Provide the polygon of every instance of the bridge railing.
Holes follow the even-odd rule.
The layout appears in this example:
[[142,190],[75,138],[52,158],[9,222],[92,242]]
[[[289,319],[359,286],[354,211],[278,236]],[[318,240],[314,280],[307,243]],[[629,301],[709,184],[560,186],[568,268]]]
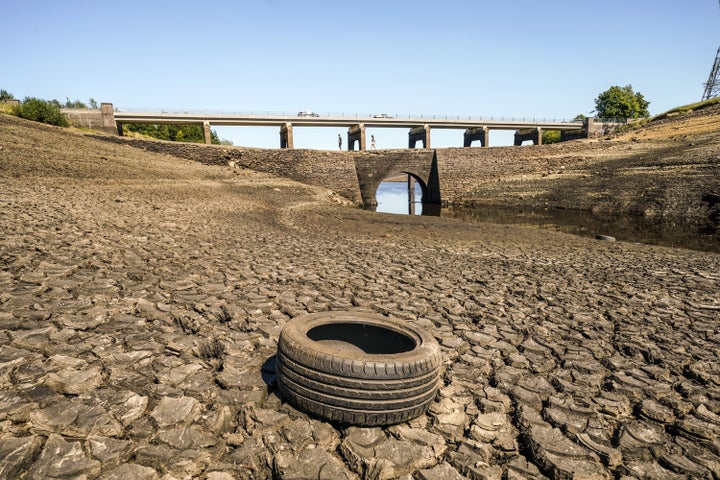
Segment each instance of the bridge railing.
[[[562,118],[520,117],[490,116],[435,114],[408,114],[386,113],[344,112],[323,112],[319,111],[313,113],[319,117],[334,118],[371,118],[375,120],[389,119],[412,120],[429,120],[506,122],[549,123],[582,123],[582,120]],[[141,113],[183,114],[192,115],[227,115],[269,117],[302,117],[299,112],[291,111],[264,111],[260,110],[250,111],[191,109],[124,107],[120,108],[116,107],[115,112]],[[614,119],[601,121],[615,121]]]
[[634,119],[618,118],[596,118],[593,120],[597,123],[623,124],[631,123]]

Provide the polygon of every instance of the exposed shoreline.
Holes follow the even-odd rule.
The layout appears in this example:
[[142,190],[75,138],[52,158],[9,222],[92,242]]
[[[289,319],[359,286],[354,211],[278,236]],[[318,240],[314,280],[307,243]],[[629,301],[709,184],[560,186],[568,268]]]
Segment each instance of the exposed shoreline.
[[718,226],[720,222],[720,119],[720,102],[699,111],[660,120],[611,138],[567,144],[557,144],[557,153],[546,152],[548,164],[545,168],[532,170],[519,175],[490,178],[465,196],[461,204],[542,210],[549,209],[573,209],[607,215],[632,216],[671,221],[677,220]]

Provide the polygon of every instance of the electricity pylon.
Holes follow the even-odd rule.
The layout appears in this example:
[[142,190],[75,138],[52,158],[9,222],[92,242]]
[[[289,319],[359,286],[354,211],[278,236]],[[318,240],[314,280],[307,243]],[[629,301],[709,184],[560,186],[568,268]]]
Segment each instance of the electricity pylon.
[[[706,100],[720,96],[720,48],[718,48],[717,54],[707,82],[705,84],[705,88],[702,100]],[[719,1],[720,6],[720,0]]]
[[705,85],[705,90],[702,99],[703,101],[720,96],[720,48],[718,48],[717,54],[707,82]]

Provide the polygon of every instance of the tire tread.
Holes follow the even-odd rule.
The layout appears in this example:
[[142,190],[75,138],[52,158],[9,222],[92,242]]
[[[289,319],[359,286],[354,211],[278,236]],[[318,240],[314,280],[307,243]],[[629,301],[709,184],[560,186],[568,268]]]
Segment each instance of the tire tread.
[[290,403],[307,412],[332,421],[362,426],[376,426],[400,423],[422,415],[434,399],[440,384],[442,361],[439,344],[430,335],[411,325],[377,315],[368,314],[366,323],[403,332],[414,339],[415,349],[397,354],[372,354],[366,359],[356,353],[321,345],[306,336],[312,325],[326,324],[360,314],[354,312],[326,312],[297,317],[286,324],[278,338],[277,379],[280,392]]

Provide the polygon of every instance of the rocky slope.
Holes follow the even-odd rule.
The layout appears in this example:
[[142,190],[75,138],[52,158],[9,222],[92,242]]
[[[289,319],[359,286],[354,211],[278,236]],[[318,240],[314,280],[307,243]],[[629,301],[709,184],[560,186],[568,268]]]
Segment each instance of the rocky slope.
[[567,209],[604,214],[623,215],[672,220],[686,220],[696,224],[717,225],[720,218],[720,102],[699,110],[657,120],[613,137],[561,144],[546,152],[551,167],[534,173],[490,179],[465,197],[464,205],[487,205],[531,209]]

